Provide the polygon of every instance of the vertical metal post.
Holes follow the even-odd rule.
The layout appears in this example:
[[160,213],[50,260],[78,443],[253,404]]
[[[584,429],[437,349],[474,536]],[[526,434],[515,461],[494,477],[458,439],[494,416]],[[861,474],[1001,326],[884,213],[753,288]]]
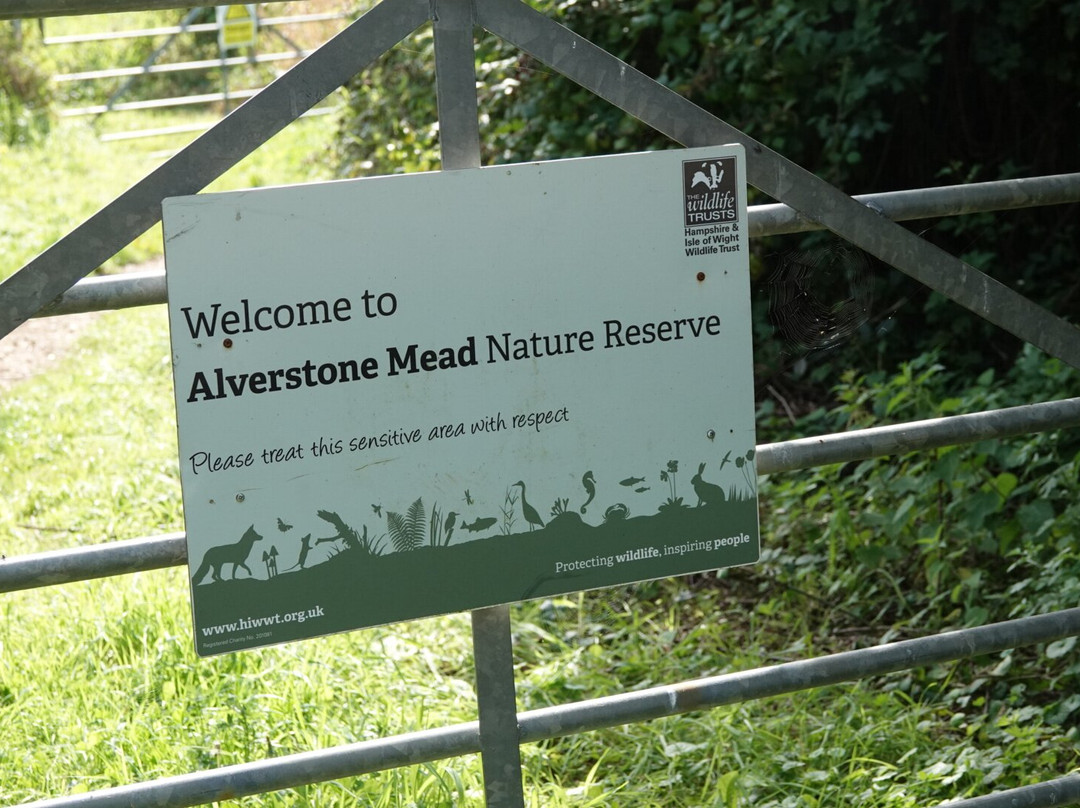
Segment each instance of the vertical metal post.
[[[481,751],[487,808],[524,808],[524,801],[509,607],[502,606],[477,610],[472,613],[472,623]],[[480,146],[476,89],[474,42],[474,13],[471,0],[432,0],[441,158],[443,171],[480,167]]]
[[509,606],[498,606],[472,611],[472,623],[482,763],[487,808],[525,808],[520,751],[520,728],[518,724],[509,610]]
[[433,16],[436,81],[442,167],[445,171],[480,167],[480,145],[476,91],[473,8],[470,0],[433,0]]

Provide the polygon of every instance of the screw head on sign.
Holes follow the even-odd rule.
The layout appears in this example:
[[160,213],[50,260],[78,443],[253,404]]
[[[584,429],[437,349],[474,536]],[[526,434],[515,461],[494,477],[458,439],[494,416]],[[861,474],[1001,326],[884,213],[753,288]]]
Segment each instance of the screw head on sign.
[[715,430],[711,429],[709,429],[706,434],[706,437],[711,441],[715,439],[716,435],[716,434]]
[[706,274],[703,272],[699,271],[696,276],[696,277],[699,282],[703,282],[706,278]]
[[236,496],[236,500],[239,504],[240,503],[244,502],[246,496],[242,493],[238,493]]
[[231,338],[225,338],[223,341],[223,346],[227,349],[231,348],[233,346],[233,342]]

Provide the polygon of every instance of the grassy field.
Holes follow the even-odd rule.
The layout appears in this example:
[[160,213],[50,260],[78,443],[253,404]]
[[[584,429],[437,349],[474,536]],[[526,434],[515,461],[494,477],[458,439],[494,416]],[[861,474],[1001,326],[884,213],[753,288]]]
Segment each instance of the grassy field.
[[[469,720],[475,716],[468,619],[460,614],[201,660],[193,653],[186,578],[173,569],[3,595],[0,605],[0,800],[9,804]],[[726,806],[917,805],[1060,774],[1077,764],[1072,735],[1043,721],[1038,707],[1021,704],[984,717],[975,705],[989,678],[1015,692],[1026,685],[1003,670],[1003,658],[940,667],[929,673],[937,696],[919,695],[907,674],[527,746],[523,750],[529,805]],[[4,483],[4,508],[0,515],[0,551],[9,556],[181,529],[166,322],[162,308],[107,314],[64,365],[0,399],[0,462]],[[793,594],[772,549],[773,565],[524,604],[512,609],[520,706],[526,709],[805,657],[866,641],[884,625],[833,637],[818,622],[821,611]],[[482,791],[478,760],[466,758],[236,801],[253,805],[479,805]]]
[[[101,143],[86,122],[68,121],[57,126],[38,149],[0,149],[0,278],[6,277],[155,168],[166,157],[160,152],[178,148],[194,136],[149,139],[114,143]],[[333,115],[297,121],[214,183],[206,190],[226,190],[274,184],[286,184],[331,178],[324,150],[334,131]],[[162,251],[160,226],[153,227],[107,263],[106,270],[159,257]],[[156,114],[152,120],[163,126],[199,119],[195,113]]]
[[[1057,436],[779,476],[761,480],[763,560],[751,567],[518,604],[512,611],[519,707],[524,710],[770,664],[1075,604],[1079,586],[1077,478],[1080,446]],[[467,615],[452,615],[201,660],[194,654],[186,571],[172,569],[0,595],[0,803],[13,804],[475,719],[470,626]],[[1072,640],[1053,645],[531,745],[522,749],[529,806],[716,806],[720,808],[796,808],[826,805],[919,806],[1061,776],[1077,767],[1078,663]],[[0,553],[7,557],[182,530],[167,323],[163,306],[105,314],[63,363],[0,395]],[[62,126],[37,148],[0,151],[0,278],[9,274],[153,166],[158,145],[101,145],[81,126]],[[468,757],[227,802],[255,806],[473,806],[484,802],[479,759]],[[858,425],[886,414],[902,420],[958,410],[937,365],[912,363],[891,376],[849,377],[839,407],[800,428]],[[317,180],[333,176],[324,151],[333,122],[318,118],[292,127],[215,185],[216,189]],[[1076,373],[1031,357],[1013,378],[992,378],[965,396],[973,409],[1080,390]],[[113,260],[117,265],[160,255],[160,234],[153,230]],[[777,420],[764,408],[759,443],[781,436]]]

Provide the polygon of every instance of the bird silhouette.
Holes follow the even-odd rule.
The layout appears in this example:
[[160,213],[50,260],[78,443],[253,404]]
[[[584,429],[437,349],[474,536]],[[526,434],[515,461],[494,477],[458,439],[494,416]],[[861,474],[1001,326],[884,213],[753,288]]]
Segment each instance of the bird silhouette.
[[544,523],[539,514],[526,500],[526,488],[523,481],[519,481],[512,485],[521,487],[521,498],[522,512],[525,519],[529,524],[530,533],[536,526],[544,527]]
[[279,516],[277,519],[277,526],[280,532],[286,532],[292,529],[293,525],[285,523]]
[[721,462],[719,467],[721,471],[726,464],[730,462],[731,450],[728,450]]
[[591,470],[588,470],[582,478],[582,484],[589,496],[579,509],[582,514],[586,514],[586,508],[592,501],[595,496],[595,479]]
[[447,516],[444,523],[445,539],[446,543],[449,544],[456,522],[457,516],[456,512],[450,511]]

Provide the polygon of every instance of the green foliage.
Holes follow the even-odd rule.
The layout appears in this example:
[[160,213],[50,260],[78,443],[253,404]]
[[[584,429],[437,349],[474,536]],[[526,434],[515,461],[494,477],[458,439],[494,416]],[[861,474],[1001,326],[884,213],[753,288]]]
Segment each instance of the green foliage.
[[[1018,9],[1010,0],[953,0],[930,4],[898,4],[875,0],[815,0],[811,2],[711,0],[540,0],[538,9],[676,92],[852,194],[1075,171],[1075,99],[1080,91],[1080,4],[1037,1]],[[1020,347],[1015,339],[880,263],[867,271],[873,304],[862,327],[829,345],[827,353],[782,341],[767,316],[770,274],[784,253],[828,246],[828,236],[774,238],[757,244],[753,265],[759,376],[796,398],[821,396],[845,366],[885,367],[948,342],[971,367],[1007,369]],[[482,158],[488,164],[671,148],[671,141],[502,41],[484,33],[477,46]],[[431,31],[423,31],[350,84],[349,111],[339,130],[338,157],[342,174],[428,170],[439,165]],[[1080,230],[1074,206],[947,219],[921,228],[920,234],[1064,316],[1073,309],[1080,289],[1073,267],[1080,252]],[[834,282],[823,302],[829,306],[849,293]],[[812,283],[830,286],[819,274]]]
[[[516,605],[513,617],[518,701],[523,711],[690,678],[736,672],[911,634],[1075,605],[1080,564],[1076,547],[1078,438],[1066,432],[768,478],[761,483],[766,558],[756,566]],[[202,660],[191,649],[186,576],[178,568],[8,594],[0,602],[0,795],[16,803],[474,720],[469,622],[462,616],[422,621]],[[668,805],[924,805],[1053,778],[1077,766],[1078,682],[1073,639],[1048,646],[555,740],[522,747],[529,806]],[[0,397],[0,467],[6,494],[0,513],[0,553],[16,555],[182,528],[164,311],[113,312],[69,363]],[[923,357],[890,374],[850,375],[837,394],[844,404],[799,424],[800,432],[1000,406],[1077,392],[1077,373],[1030,350],[1009,374],[989,373],[965,391],[938,356]],[[267,805],[477,805],[483,792],[479,761],[473,756],[276,792],[238,802]],[[760,421],[779,438],[791,427],[763,413]]]
[[[764,552],[757,566],[518,605],[514,609],[516,675],[520,707],[531,709],[693,677],[729,673],[902,637],[1075,606],[1079,594],[1080,438],[1064,431],[769,477],[760,482]],[[4,595],[0,609],[0,795],[13,804],[475,719],[468,621],[461,617],[428,620],[199,661],[191,649],[186,580],[181,569],[159,571]],[[522,747],[530,805],[915,806],[1049,779],[1079,766],[1080,702],[1075,638],[1045,646]],[[69,364],[0,396],[0,553],[10,556],[182,528],[164,312],[152,310],[111,313]],[[849,371],[833,351],[834,379],[812,362],[804,373],[838,402],[800,417],[772,396],[760,406],[758,442],[1019,404],[1080,393],[1077,372],[1032,350],[973,373],[956,357],[949,334],[977,335],[926,295],[911,297],[931,335],[951,353],[925,353],[895,369],[873,333],[864,372]],[[716,4],[641,4],[662,22],[652,29],[620,7],[592,24],[635,33],[632,44],[672,86],[694,52],[712,13],[732,44],[733,62],[712,54],[714,69],[739,77],[680,92],[722,92],[772,109],[783,128],[755,122],[757,136],[794,139],[784,147],[812,152],[832,137],[822,170],[853,178],[875,165],[883,134],[851,129],[752,87],[741,63],[789,65],[791,42],[813,53],[817,35],[793,22],[816,20],[824,4]],[[481,75],[499,77],[483,109],[529,103],[562,113],[550,127],[535,117],[484,120],[499,146],[486,160],[516,159],[515,154],[567,156],[566,139],[595,135],[582,149],[651,147],[643,128],[485,39]],[[108,152],[69,131],[52,131],[48,156],[21,149],[4,152],[0,239],[36,227],[66,231],[82,217],[69,178],[86,174],[78,165],[110,167],[121,187],[140,175],[138,154]],[[469,757],[267,794],[237,803],[265,805],[459,805],[479,803],[483,790],[478,759]],[[1077,4],[1032,3],[1006,21],[995,4],[953,1],[942,6],[963,12],[989,83],[1054,68],[1070,77],[1068,54],[1047,45],[1045,64],[1035,64],[1012,46],[1052,11],[1065,22],[1047,37],[1076,37]],[[390,149],[394,134],[376,136],[372,171],[433,167],[437,133],[421,93],[431,93],[431,74],[416,69],[396,121],[414,133],[410,147]],[[971,260],[1009,263],[1011,245],[988,237],[1022,231],[990,216],[960,220],[942,230]],[[291,141],[265,150],[222,184],[274,181],[282,164],[302,180],[320,171],[309,150]],[[1059,306],[1068,303],[1074,222],[1063,215],[1064,239],[1043,238],[1022,265],[1058,275]],[[866,110],[834,86],[820,96],[873,124],[878,109],[889,110],[887,87],[854,59],[846,92],[865,91]],[[848,44],[896,33],[877,4],[836,1]],[[401,537],[416,546],[437,533],[418,500],[402,519]],[[0,244],[13,265],[50,243],[45,231]],[[770,75],[777,85],[825,83],[807,61],[803,75]],[[972,169],[961,161],[950,177],[979,179],[1022,166]],[[381,550],[365,529],[341,531],[345,546]],[[503,530],[511,533],[517,513],[516,487],[502,503]],[[936,73],[953,58],[945,49],[930,54],[917,69]],[[532,81],[563,89],[547,98],[518,92]],[[756,28],[755,13],[789,25],[789,30]],[[675,502],[677,465],[660,470]],[[91,179],[90,209],[111,196]],[[918,6],[892,11],[900,22],[929,12]],[[767,323],[757,320],[755,342],[767,346]],[[887,331],[914,343],[913,327]],[[1053,132],[1037,135],[1052,154]],[[557,13],[588,15],[571,3]],[[33,195],[20,186],[35,176]]]
[[[124,37],[48,45],[48,51],[57,73],[78,73],[119,68],[133,68],[148,64],[155,55],[154,64],[166,64],[220,58],[216,32],[208,31],[171,35]],[[59,85],[58,96],[64,106],[73,107],[104,103],[119,89],[126,88],[122,101],[140,100],[209,92],[208,83],[220,90],[220,70],[213,68],[209,70],[175,71],[102,79],[65,82]],[[41,31],[46,37],[57,38],[73,34],[115,33],[178,26],[192,9],[173,9],[157,11],[143,11],[81,17],[50,18],[41,23]],[[256,86],[247,81],[265,82],[273,75],[270,67],[243,66],[230,68],[230,86]],[[192,18],[193,25],[215,22],[215,8],[205,7]]]
[[50,83],[47,61],[40,49],[16,43],[14,31],[5,25],[0,25],[0,145],[13,146],[24,146],[37,143],[48,133],[52,120],[53,89]]
[[431,170],[439,167],[437,115],[432,114],[435,107],[433,36],[429,27],[421,30],[383,56],[372,66],[358,75],[345,89],[345,101],[350,113],[343,121],[337,137],[339,172],[343,175],[379,174]]
[[[153,169],[163,159],[156,153],[163,143],[159,140],[141,140],[119,146],[100,142],[89,127],[71,120],[58,123],[36,147],[7,149],[0,143],[0,223],[0,280],[51,245]],[[209,186],[213,191],[330,179],[333,173],[326,160],[326,141],[334,125],[328,116],[297,121]],[[159,226],[155,226],[126,246],[108,263],[107,268],[151,260],[162,255],[162,238]],[[188,116],[149,114],[149,127],[190,120]]]
[[[763,523],[769,524],[775,544],[763,552],[771,611],[807,610],[824,631],[860,634],[887,625],[891,636],[906,636],[1048,612],[1075,602],[1080,593],[1080,551],[1074,541],[1080,526],[1076,492],[1080,484],[1080,440],[1074,433],[1041,433],[1012,441],[994,440],[907,455],[862,461],[762,481]],[[802,435],[993,409],[1080,393],[1080,373],[1029,348],[1003,378],[989,369],[964,390],[937,354],[926,355],[902,366],[898,373],[848,374],[835,393],[841,404],[831,412],[818,411],[794,428]],[[942,670],[908,674],[896,687],[914,698],[929,699],[963,713],[967,735],[1001,738],[1000,723],[1021,714],[1053,727],[1075,728],[1077,704],[1061,702],[1061,694],[1075,691],[1080,666],[1065,666],[1049,677],[1043,662],[1026,651],[1010,652],[995,664],[958,665],[972,684],[966,690],[941,681]],[[1000,678],[1011,666],[1013,675],[1029,680],[1022,695]],[[1051,649],[1056,657],[1066,654],[1065,645]]]

